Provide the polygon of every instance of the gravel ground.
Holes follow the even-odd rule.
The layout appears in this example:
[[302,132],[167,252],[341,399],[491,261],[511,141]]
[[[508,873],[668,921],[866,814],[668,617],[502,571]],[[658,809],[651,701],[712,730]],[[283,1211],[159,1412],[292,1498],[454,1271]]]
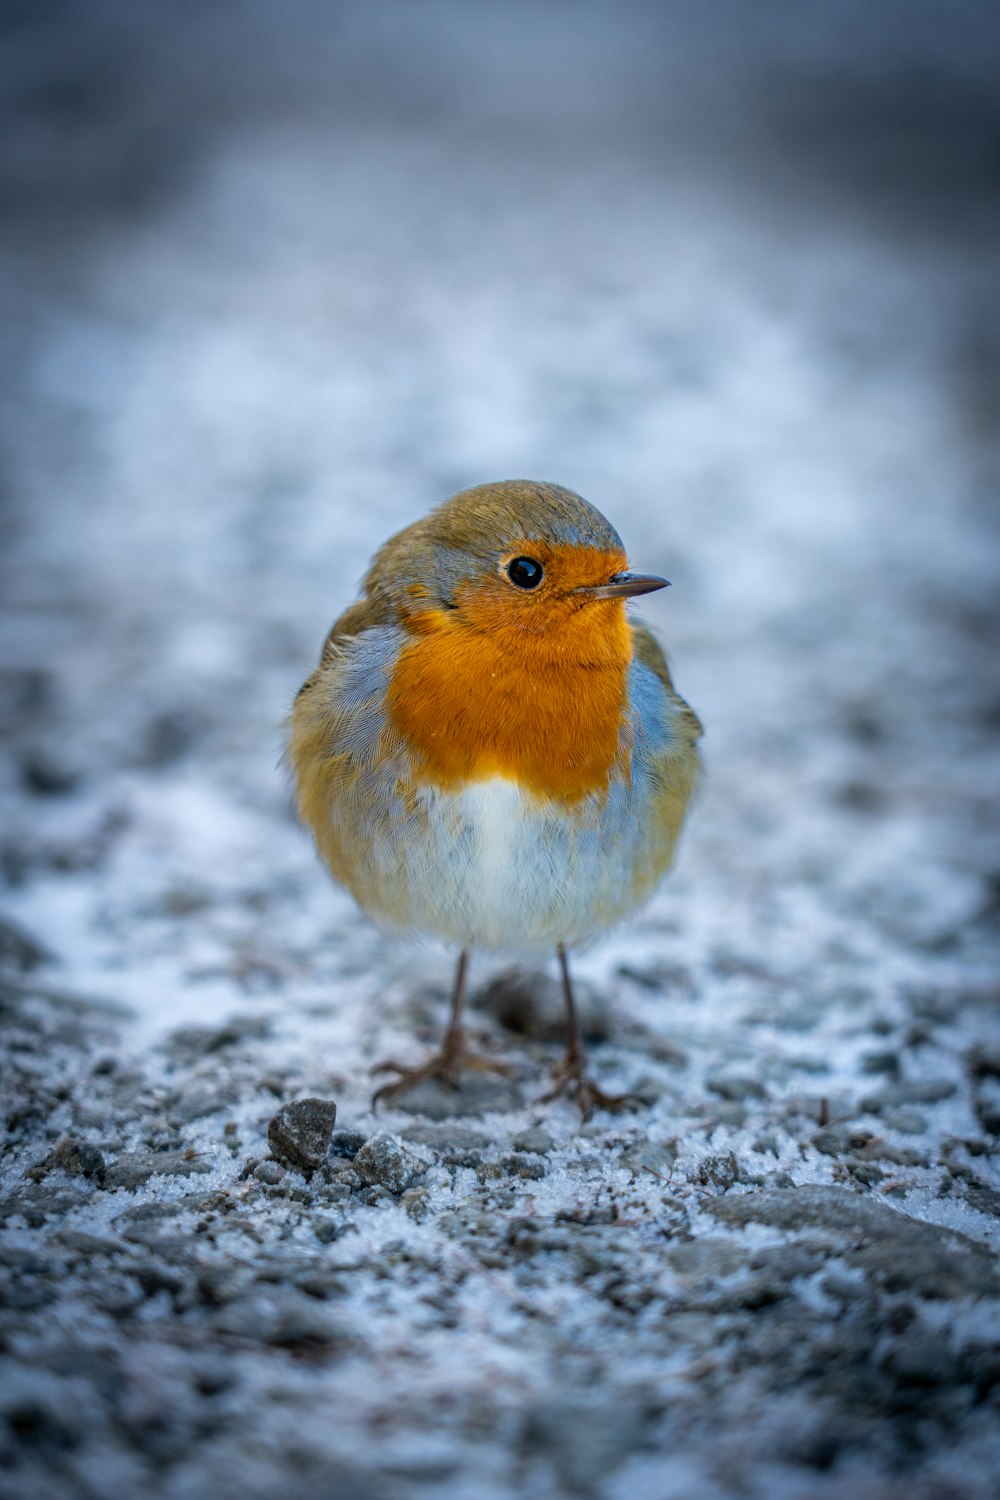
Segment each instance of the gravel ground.
[[[0,1494],[56,1500],[579,1496],[586,1500],[987,1500],[1000,1465],[999,874],[996,850],[998,547],[997,28],[975,4],[812,7],[712,5],[188,4],[160,11],[102,0],[85,8],[9,4],[0,114],[2,401],[0,924],[7,1142],[0,1170]],[[674,874],[647,910],[577,962],[596,1075],[643,1106],[581,1127],[571,1106],[538,1102],[560,1048],[554,976],[477,966],[471,1016],[478,1043],[514,1061],[511,1079],[418,1093],[373,1116],[371,1064],[422,1055],[444,1025],[452,955],[384,940],[329,883],[292,815],[280,758],[282,719],[329,626],[383,536],[462,485],[521,474],[571,485],[609,513],[639,566],[674,580],[643,612],[669,644],[680,689],[705,719],[707,774]]]

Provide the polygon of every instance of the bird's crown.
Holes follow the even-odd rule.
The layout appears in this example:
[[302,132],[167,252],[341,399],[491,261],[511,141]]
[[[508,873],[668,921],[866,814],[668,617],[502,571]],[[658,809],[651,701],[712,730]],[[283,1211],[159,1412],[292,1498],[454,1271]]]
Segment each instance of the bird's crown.
[[[532,592],[550,562],[560,557],[593,558],[595,585],[627,564],[619,533],[596,508],[573,492],[557,485],[522,479],[480,485],[457,494],[388,540],[375,556],[364,583],[367,595],[391,603],[403,614],[426,608],[454,608],[463,587],[498,577],[505,566],[511,583],[524,594]],[[535,564],[541,571],[536,575],[527,564]]]

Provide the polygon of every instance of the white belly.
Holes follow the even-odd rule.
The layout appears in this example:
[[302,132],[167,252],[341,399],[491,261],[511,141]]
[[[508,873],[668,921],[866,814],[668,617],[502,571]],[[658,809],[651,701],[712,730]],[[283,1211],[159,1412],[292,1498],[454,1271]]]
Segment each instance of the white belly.
[[373,903],[370,885],[362,904],[394,926],[431,933],[464,947],[517,952],[547,951],[559,943],[573,944],[597,935],[637,904],[634,862],[634,825],[619,826],[610,838],[597,801],[582,804],[574,816],[530,796],[511,780],[495,778],[450,793],[428,790],[421,795],[419,813],[396,830],[382,861],[384,899]]

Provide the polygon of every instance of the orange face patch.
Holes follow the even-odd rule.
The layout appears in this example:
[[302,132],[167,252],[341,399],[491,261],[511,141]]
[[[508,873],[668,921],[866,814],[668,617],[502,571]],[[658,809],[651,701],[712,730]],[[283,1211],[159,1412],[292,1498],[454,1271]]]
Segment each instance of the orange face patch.
[[[509,550],[496,575],[473,579],[461,589],[454,609],[421,611],[407,620],[412,639],[402,650],[388,689],[387,707],[393,727],[418,754],[422,774],[444,788],[497,775],[513,778],[535,793],[571,802],[607,787],[612,768],[622,755],[622,726],[632,642],[622,599],[594,600],[577,591],[604,583],[627,566],[624,553],[526,542]],[[542,565],[545,578],[535,590],[518,589],[503,573],[509,558],[528,556]]]
[[[469,625],[482,631],[513,627],[534,634],[549,633],[594,605],[578,592],[587,587],[607,583],[614,575],[627,567],[627,556],[621,551],[604,551],[584,546],[558,547],[539,541],[523,541],[508,548],[495,575],[486,575],[463,585],[458,601],[460,612]],[[529,590],[517,587],[506,575],[508,563],[520,556],[538,562],[544,572],[541,585]],[[600,632],[600,617],[590,616],[580,624],[588,631]]]

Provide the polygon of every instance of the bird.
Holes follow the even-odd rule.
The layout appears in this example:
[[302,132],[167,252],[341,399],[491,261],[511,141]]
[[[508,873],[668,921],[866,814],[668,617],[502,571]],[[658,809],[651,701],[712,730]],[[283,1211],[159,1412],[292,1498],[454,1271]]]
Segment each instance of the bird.
[[479,485],[453,496],[386,541],[371,561],[360,596],[329,629],[318,665],[299,690],[292,709],[288,749],[298,809],[332,875],[381,926],[407,935],[435,937],[459,949],[448,1025],[439,1050],[417,1067],[387,1061],[371,1071],[397,1075],[373,1096],[376,1106],[435,1076],[459,1088],[462,1069],[507,1072],[507,1064],[477,1055],[466,1042],[463,1024],[471,952],[557,955],[566,1017],[566,1049],[545,1099],[574,1097],[584,1120],[597,1108],[620,1109],[635,1101],[603,1092],[588,1073],[568,958],[646,902],[667,870],[699,776],[701,721],[676,691],[664,653],[649,629],[627,616],[626,601],[668,586],[663,577],[633,572],[619,534],[599,510],[569,489],[551,483],[510,480]]

